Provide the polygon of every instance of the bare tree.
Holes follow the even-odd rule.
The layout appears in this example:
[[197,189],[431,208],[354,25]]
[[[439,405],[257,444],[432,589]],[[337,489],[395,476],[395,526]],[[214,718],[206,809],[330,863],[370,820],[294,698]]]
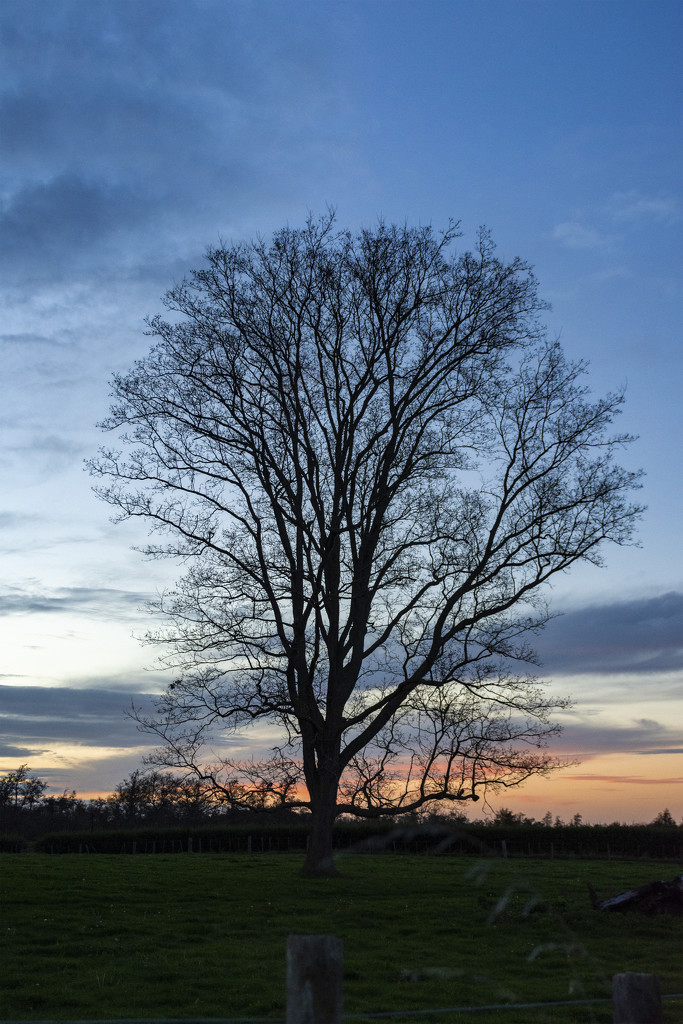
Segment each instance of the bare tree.
[[[475,252],[454,252],[457,224],[443,231],[383,225],[355,234],[337,229],[331,215],[259,241],[209,250],[206,266],[166,295],[167,316],[148,321],[156,342],[147,357],[114,381],[115,401],[104,428],[123,431],[122,451],[102,450],[92,469],[105,479],[99,491],[123,518],[142,517],[164,537],[146,549],[151,556],[183,559],[188,567],[176,590],[160,601],[171,627],[154,637],[181,672],[144,724],[164,741],[155,763],[192,771],[238,805],[309,807],[313,821],[306,872],[332,873],[332,825],[342,811],[369,816],[415,809],[428,802],[476,800],[487,786],[512,786],[558,765],[543,747],[554,730],[549,718],[564,702],[544,696],[534,678],[524,674],[532,657],[527,638],[547,620],[543,585],[578,561],[598,562],[602,542],[627,543],[639,511],[627,498],[638,477],[612,463],[613,450],[631,439],[608,434],[622,395],[591,401],[583,381],[585,365],[569,362],[543,329],[535,279],[523,261],[501,262],[484,230]],[[210,749],[230,732],[266,719],[281,729],[282,741],[262,764],[221,757]]]
[[30,774],[31,770],[28,765],[24,764],[0,777],[0,807],[9,806],[16,808],[21,807],[31,809],[42,799],[42,795],[47,786],[47,782]]
[[175,776],[166,771],[145,771],[137,769],[115,787],[115,791],[106,801],[114,815],[133,820],[173,820],[194,817],[198,819],[215,808],[216,802],[214,791],[188,775]]

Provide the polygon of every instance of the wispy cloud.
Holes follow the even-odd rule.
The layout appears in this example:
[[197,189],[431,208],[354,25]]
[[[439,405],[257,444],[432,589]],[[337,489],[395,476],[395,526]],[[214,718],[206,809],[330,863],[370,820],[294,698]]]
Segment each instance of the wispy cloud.
[[149,600],[151,596],[138,592],[109,588],[65,587],[53,589],[31,590],[20,587],[9,587],[0,593],[0,616],[35,614],[61,615],[76,614],[109,620],[114,616],[121,618],[134,618],[138,620],[141,607]]
[[592,719],[590,715],[574,714],[566,717],[562,737],[556,746],[567,756],[578,758],[583,761],[609,753],[624,753],[630,755],[666,755],[683,751],[683,728],[668,726],[662,722],[645,718],[633,718],[622,724],[606,722],[604,716],[598,715]]
[[680,201],[676,197],[669,195],[648,196],[635,190],[624,192],[614,193],[608,205],[608,210],[613,220],[617,223],[626,223],[638,221],[658,221],[672,224],[680,219],[681,207]]
[[21,758],[36,756],[46,752],[43,750],[38,750],[31,748],[17,746],[11,743],[4,742],[0,739],[0,757]]
[[[0,756],[25,759],[38,757],[47,752],[70,750],[75,764],[84,758],[83,748],[106,749],[108,758],[118,748],[133,760],[128,770],[141,762],[143,754],[159,744],[158,738],[141,732],[129,714],[133,707],[151,714],[155,694],[141,688],[138,676],[137,689],[120,685],[103,686],[103,680],[94,680],[90,687],[44,687],[0,684],[0,702],[3,712],[0,722]],[[221,737],[219,730],[215,738],[216,748],[228,752],[259,756],[267,754],[276,739],[276,731],[270,726],[257,726],[240,736],[229,731]],[[103,785],[111,787],[117,780],[110,775]]]
[[536,649],[542,661],[543,671],[552,675],[629,673],[642,675],[683,669],[683,593],[671,592],[658,597],[596,605],[569,611],[552,620],[535,642]]
[[6,444],[3,450],[11,455],[25,456],[29,454],[35,456],[43,456],[47,458],[46,469],[52,473],[58,473],[66,466],[83,457],[89,449],[83,443],[65,435],[51,434],[44,435],[24,435],[20,443],[16,444]]
[[0,334],[0,344],[23,346],[32,345],[46,345],[51,346],[58,345],[59,341],[56,338],[36,333],[28,332],[10,333]]
[[[292,188],[321,171],[318,134],[336,112],[337,102],[318,43],[321,27],[315,13],[293,26],[286,10],[270,4],[265,32],[263,17],[244,5],[208,4],[206,18],[184,4],[156,2],[103,9],[75,0],[53,7],[9,6],[0,16],[3,31],[0,56],[4,69],[4,89],[0,86],[0,120],[3,125],[3,174],[0,181],[4,276],[20,286],[66,279],[76,268],[81,278],[106,267],[118,274],[132,263],[158,262],[161,251],[206,244],[233,224],[215,221],[228,195],[234,219],[246,207],[282,202]],[[290,59],[295,41],[298,60]]]
[[150,708],[150,693],[113,689],[77,689],[73,687],[45,687],[0,685],[0,697],[4,715],[0,726],[0,744],[25,752],[12,754],[7,748],[4,756],[34,756],[47,746],[57,743],[100,745],[104,747],[129,747],[135,745],[155,745],[152,739],[144,740],[127,714],[132,705]]
[[27,522],[36,523],[41,521],[42,517],[36,514],[28,516],[26,514],[8,510],[0,511],[0,532],[3,532],[18,529],[23,529],[27,524]]
[[665,784],[678,784],[683,782],[683,776],[664,778],[659,777],[652,778],[634,775],[583,774],[568,774],[564,777],[573,781],[592,782],[598,782],[610,784],[618,784],[654,786],[660,787]]
[[152,214],[153,205],[127,187],[91,184],[71,174],[60,176],[49,182],[27,186],[16,193],[6,205],[0,220],[0,231],[3,237],[2,264],[5,276],[19,267],[30,265],[45,272],[68,253],[84,257],[94,244],[100,244],[106,236],[121,233],[124,228],[132,224],[142,228]]
[[[552,238],[565,248],[581,250],[623,249],[625,238],[637,228],[647,224],[672,225],[681,219],[681,203],[677,197],[670,195],[647,195],[635,190],[615,193],[598,206],[557,224],[552,231]],[[623,274],[623,268],[617,268],[617,274]]]
[[587,226],[577,221],[566,221],[556,225],[551,236],[562,245],[572,249],[602,249],[609,243],[607,237],[595,228]]

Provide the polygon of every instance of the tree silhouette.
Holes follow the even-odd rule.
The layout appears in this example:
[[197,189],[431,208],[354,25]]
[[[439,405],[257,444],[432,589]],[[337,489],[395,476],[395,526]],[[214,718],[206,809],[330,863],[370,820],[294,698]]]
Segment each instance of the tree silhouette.
[[[234,805],[266,807],[287,804],[311,809],[312,825],[306,872],[332,873],[332,824],[339,813],[373,816],[417,809],[427,803],[475,800],[489,787],[511,787],[558,764],[542,747],[555,730],[549,718],[566,703],[546,695],[528,671],[529,637],[547,621],[543,585],[578,561],[599,562],[602,542],[628,543],[639,510],[627,498],[638,477],[613,463],[612,452],[630,438],[608,434],[622,394],[591,401],[583,381],[585,365],[566,361],[559,344],[546,338],[535,279],[523,261],[501,262],[487,232],[481,231],[475,252],[454,252],[458,230],[386,226],[354,233],[338,229],[332,214],[264,240],[211,249],[205,266],[166,295],[167,316],[148,321],[155,343],[148,356],[114,381],[115,402],[104,428],[121,431],[121,450],[103,449],[91,468],[105,480],[98,491],[122,518],[142,517],[160,537],[146,549],[151,556],[177,558],[188,566],[176,589],[159,602],[171,625],[153,637],[180,672],[143,726],[159,736],[163,744],[153,764],[192,771]],[[269,758],[247,762],[224,754],[232,732],[264,722],[280,732]]]
[[47,782],[39,779],[32,775],[29,766],[24,764],[0,777],[0,807],[6,806],[31,808],[41,800],[43,793],[47,786]]
[[676,822],[668,808],[666,808],[656,815],[651,824],[656,825],[663,825],[668,827],[675,826]]

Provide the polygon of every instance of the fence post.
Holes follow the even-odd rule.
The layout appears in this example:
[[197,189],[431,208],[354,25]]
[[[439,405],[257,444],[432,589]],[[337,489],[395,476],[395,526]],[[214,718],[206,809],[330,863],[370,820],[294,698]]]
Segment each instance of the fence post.
[[338,937],[330,935],[289,935],[287,942],[287,1001],[286,1024],[341,1024],[343,993],[342,968],[342,942]]
[[662,1024],[662,1003],[658,979],[655,975],[644,973],[629,973],[613,975],[613,994],[614,1024]]

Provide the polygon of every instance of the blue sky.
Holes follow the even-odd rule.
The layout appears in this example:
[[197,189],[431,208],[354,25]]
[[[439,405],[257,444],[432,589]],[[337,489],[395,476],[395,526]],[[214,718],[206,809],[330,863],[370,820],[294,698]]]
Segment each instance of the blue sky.
[[201,260],[205,246],[299,223],[333,204],[340,223],[354,228],[384,219],[442,225],[451,217],[461,221],[467,246],[481,223],[488,225],[504,257],[521,256],[533,264],[551,311],[547,322],[572,357],[589,359],[596,393],[626,384],[628,401],[619,427],[640,436],[624,460],[646,470],[641,548],[606,551],[606,569],[579,569],[556,585],[552,606],[564,612],[540,643],[544,673],[559,691],[577,696],[560,748],[584,760],[561,780],[536,784],[504,802],[536,811],[645,821],[668,804],[680,819],[683,741],[683,574],[680,550],[682,104],[683,8],[677,0],[421,0],[243,0],[173,0],[96,4],[83,0],[5,0],[0,10],[0,350],[1,354],[0,455],[4,484],[0,497],[1,769],[27,761],[58,789],[107,790],[138,764],[146,741],[121,714],[133,695],[151,692],[164,682],[149,651],[132,638],[150,627],[144,603],[175,576],[173,567],[147,563],[129,548],[143,536],[130,526],[112,527],[81,466],[101,442],[95,425],[108,411],[108,379],[147,351],[143,317],[158,312],[163,291]]

